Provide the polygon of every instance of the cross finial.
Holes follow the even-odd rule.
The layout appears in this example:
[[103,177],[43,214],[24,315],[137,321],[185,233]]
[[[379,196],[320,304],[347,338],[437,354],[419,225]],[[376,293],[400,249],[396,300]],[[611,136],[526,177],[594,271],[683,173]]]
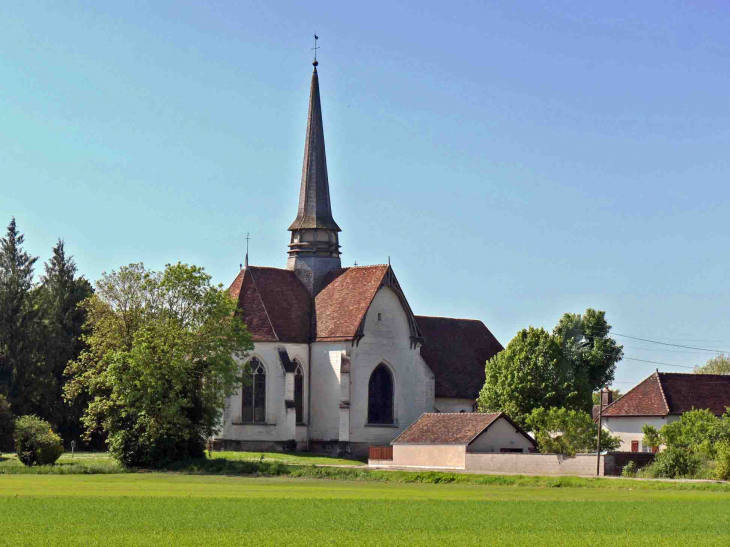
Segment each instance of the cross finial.
[[246,240],[246,248],[245,263],[245,267],[248,268],[248,264],[249,244],[249,239],[250,241],[249,233],[247,233]]
[[318,37],[315,32],[314,37],[314,46],[315,47],[311,48],[314,52],[314,58],[313,65],[314,67],[318,66],[317,55],[317,51],[319,48],[317,44]]

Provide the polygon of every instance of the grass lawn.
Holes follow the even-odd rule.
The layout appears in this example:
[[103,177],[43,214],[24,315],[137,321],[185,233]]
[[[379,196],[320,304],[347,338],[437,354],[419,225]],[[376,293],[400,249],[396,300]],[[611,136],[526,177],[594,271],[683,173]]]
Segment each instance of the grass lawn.
[[254,478],[147,473],[95,475],[0,475],[0,545],[131,545],[228,546],[253,545],[371,545],[375,546],[428,545],[630,546],[699,545],[730,545],[730,493],[707,491],[645,490],[449,484],[410,484],[278,478]]
[[[48,466],[27,468],[19,461],[14,453],[1,453],[0,458],[0,475],[5,474],[83,474],[124,473],[124,469],[106,453],[77,453],[72,456],[70,453],[64,453],[54,466]],[[234,452],[230,451],[217,451],[212,453],[212,458],[221,459],[232,462],[276,462],[289,465],[349,465],[366,466],[363,462],[356,460],[328,457],[321,454],[303,452],[289,453]]]

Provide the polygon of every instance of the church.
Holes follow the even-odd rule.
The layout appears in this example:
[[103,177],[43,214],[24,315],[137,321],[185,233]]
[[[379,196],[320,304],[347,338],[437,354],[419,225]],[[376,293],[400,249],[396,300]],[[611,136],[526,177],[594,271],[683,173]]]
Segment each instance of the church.
[[504,348],[480,320],[415,316],[390,264],[342,268],[340,256],[339,228],[332,215],[317,66],[315,59],[311,82],[302,174],[296,218],[289,227],[290,239],[286,268],[252,266],[246,263],[228,290],[238,304],[238,312],[252,334],[255,346],[246,356],[241,391],[227,399],[220,430],[214,442],[217,447],[235,450],[306,450],[346,453],[362,456],[371,445],[387,445],[425,412],[455,413],[476,411],[476,400],[485,379],[485,362]]

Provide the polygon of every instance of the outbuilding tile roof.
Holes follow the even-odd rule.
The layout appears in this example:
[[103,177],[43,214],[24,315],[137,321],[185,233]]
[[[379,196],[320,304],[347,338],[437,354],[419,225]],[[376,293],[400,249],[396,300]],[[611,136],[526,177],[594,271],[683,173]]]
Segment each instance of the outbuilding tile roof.
[[435,374],[435,393],[437,397],[476,399],[485,382],[485,363],[504,348],[484,324],[478,320],[420,316],[416,316],[416,320],[424,339],[420,354]]
[[356,337],[359,326],[383,281],[385,275],[389,269],[389,265],[377,265],[346,268],[332,271],[325,278],[323,282],[324,288],[315,296],[315,329],[317,341],[327,341],[350,340]]
[[468,444],[484,431],[495,421],[505,414],[501,413],[484,414],[480,413],[425,413],[394,440],[391,444]]
[[708,409],[717,415],[722,415],[730,404],[730,376],[722,375],[669,373],[655,372],[628,392],[620,399],[604,408],[603,417],[622,416],[664,416],[670,414],[681,414],[693,409]]

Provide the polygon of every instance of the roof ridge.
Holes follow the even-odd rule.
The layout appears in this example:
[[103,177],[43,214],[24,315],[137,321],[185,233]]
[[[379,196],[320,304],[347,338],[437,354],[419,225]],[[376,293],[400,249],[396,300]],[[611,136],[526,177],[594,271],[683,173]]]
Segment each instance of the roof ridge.
[[253,285],[260,300],[268,321],[271,327],[273,333],[277,341],[280,341],[279,337],[270,318],[270,316],[266,307],[266,304],[257,286],[254,275],[253,276],[253,271],[250,272]]
[[452,317],[442,316],[420,315],[416,315],[416,317],[430,318],[439,319],[447,319],[463,321],[472,321],[476,322],[483,323],[483,321],[479,319],[468,318]]
[[671,410],[669,406],[661,379],[658,369],[655,373],[657,381],[659,385],[660,390],[668,415],[671,411]]

